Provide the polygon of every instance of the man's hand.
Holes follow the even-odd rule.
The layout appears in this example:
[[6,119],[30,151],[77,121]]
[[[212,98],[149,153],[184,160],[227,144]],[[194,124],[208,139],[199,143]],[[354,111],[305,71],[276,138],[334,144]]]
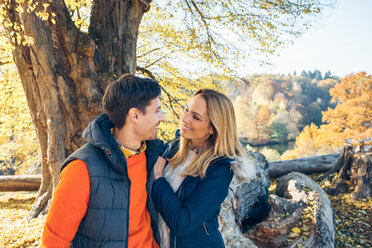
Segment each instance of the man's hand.
[[163,173],[164,167],[166,163],[166,160],[163,158],[159,156],[154,166],[154,180],[156,180],[161,177],[163,177]]

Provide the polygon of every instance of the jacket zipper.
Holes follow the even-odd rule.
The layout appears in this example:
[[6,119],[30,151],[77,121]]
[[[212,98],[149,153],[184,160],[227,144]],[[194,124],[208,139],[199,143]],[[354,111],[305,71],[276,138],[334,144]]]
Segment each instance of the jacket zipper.
[[[178,194],[178,198],[179,198],[182,190],[182,188],[180,185],[180,189]],[[176,248],[176,237],[175,235],[174,242],[174,248]]]
[[208,237],[209,235],[209,233],[206,226],[205,221],[203,224],[205,231],[207,235]]

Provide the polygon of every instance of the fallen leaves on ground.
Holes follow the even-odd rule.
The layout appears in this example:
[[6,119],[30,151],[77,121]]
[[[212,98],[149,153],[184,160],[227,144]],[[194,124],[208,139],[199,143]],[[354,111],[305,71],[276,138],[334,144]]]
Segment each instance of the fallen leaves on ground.
[[[22,247],[37,247],[40,242],[43,226],[46,218],[45,216],[33,219],[28,223],[25,218],[31,209],[37,193],[20,192],[22,193],[0,193],[0,247],[7,247],[11,248]],[[372,247],[372,217],[372,198],[353,201],[350,198],[350,194],[344,194],[333,197],[329,196],[335,211],[336,220],[337,224],[336,229],[336,248],[357,248]],[[304,209],[303,224],[300,229],[299,227],[292,228],[293,238],[299,235],[306,237],[307,229],[312,224],[307,222],[306,208]],[[274,193],[275,187],[273,187],[270,193]]]
[[11,248],[20,247],[37,247],[40,242],[43,227],[46,217],[35,218],[28,222],[25,218],[31,209],[37,193],[22,192],[24,193],[1,193],[0,196],[0,247],[7,247]]
[[342,248],[347,247],[357,248],[372,247],[372,226],[372,199],[361,199],[353,201],[350,198],[351,194],[344,194],[333,197],[329,196],[335,211],[337,225],[336,228],[336,247]]
[[[332,196],[328,195],[334,209],[336,220],[336,239],[335,248],[363,248],[372,247],[372,198],[353,200],[351,198],[352,192],[347,194],[341,194],[337,196]],[[314,217],[307,214],[308,211],[305,207],[301,223],[296,227],[292,229],[288,237],[291,239],[296,238],[300,235],[306,238],[308,231],[308,227],[314,228]],[[269,194],[275,194],[277,183],[277,179],[272,179],[269,189]],[[309,177],[316,181],[316,178],[321,174],[314,174]],[[327,181],[326,185],[331,187],[332,182]]]

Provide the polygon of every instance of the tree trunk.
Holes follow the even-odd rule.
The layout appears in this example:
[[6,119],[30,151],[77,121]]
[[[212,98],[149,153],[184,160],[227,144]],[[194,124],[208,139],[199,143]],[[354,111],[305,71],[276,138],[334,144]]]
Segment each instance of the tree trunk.
[[350,170],[351,174],[351,178],[350,182],[351,186],[351,190],[353,190],[352,199],[358,199],[362,198],[366,199],[372,196],[372,164],[371,160],[372,156],[372,152],[367,153],[358,153],[354,155],[353,163]]
[[41,180],[41,176],[37,175],[23,175],[21,176],[0,176],[0,192],[11,191],[36,191],[40,188]]
[[[24,27],[20,34],[32,37],[34,41],[30,46],[24,46],[16,41],[14,45],[13,56],[18,69],[40,145],[42,158],[42,180],[36,201],[30,213],[29,218],[33,218],[48,210],[48,203],[58,182],[61,167],[65,158],[84,143],[81,137],[81,133],[92,118],[101,112],[101,99],[104,91],[109,81],[123,73],[128,72],[134,73],[136,66],[136,44],[139,24],[146,8],[147,1],[141,0],[93,0],[90,33],[86,34],[78,30],[71,19],[67,8],[63,0],[39,0],[39,6],[36,10],[44,8],[43,4],[50,4],[47,10],[49,14],[54,13],[55,25],[50,17],[46,22],[36,16],[35,11],[30,13],[24,10],[21,14],[17,12],[18,1],[11,0],[7,16],[11,22]],[[22,7],[27,10],[27,1]],[[8,33],[14,30],[9,26]]]
[[269,163],[269,178],[277,178],[287,174],[291,172],[300,172],[306,174],[310,174],[329,171],[334,168],[338,158],[340,154],[331,154],[302,158],[298,159],[284,160],[272,162]]
[[329,176],[335,173],[340,171],[342,166],[344,165],[348,165],[350,163],[352,154],[352,149],[354,149],[350,146],[345,146],[340,154],[338,158],[335,166],[318,179],[320,182],[321,180],[321,184],[323,184],[325,180],[329,179]]
[[337,195],[343,193],[352,193],[352,199],[372,197],[372,169],[371,162],[372,152],[353,152],[353,147],[344,147],[344,148],[334,169],[332,170],[323,177],[321,184],[325,186],[324,188],[327,193],[331,195]]

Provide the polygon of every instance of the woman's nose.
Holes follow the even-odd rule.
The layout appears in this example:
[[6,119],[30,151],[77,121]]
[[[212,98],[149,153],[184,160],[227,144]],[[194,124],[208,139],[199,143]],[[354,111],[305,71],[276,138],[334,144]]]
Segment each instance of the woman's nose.
[[182,122],[189,123],[189,117],[188,112],[187,112],[183,114],[182,119],[181,117]]

